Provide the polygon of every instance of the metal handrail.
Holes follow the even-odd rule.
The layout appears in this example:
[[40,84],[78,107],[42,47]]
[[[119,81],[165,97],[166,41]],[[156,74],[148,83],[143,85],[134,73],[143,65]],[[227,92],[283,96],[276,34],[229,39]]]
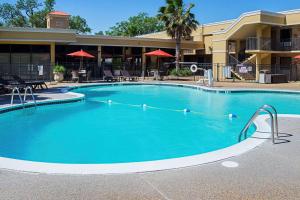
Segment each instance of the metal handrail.
[[11,105],[13,105],[14,101],[14,97],[16,94],[17,91],[17,94],[20,100],[20,102],[23,106],[24,108],[24,103],[21,97],[20,91],[18,87],[14,87],[12,91],[11,98]]
[[247,137],[247,130],[248,130],[250,126],[253,122],[258,116],[261,112],[267,112],[265,113],[269,114],[271,121],[271,128],[272,140],[273,144],[275,144],[275,140],[274,127],[274,120],[273,113],[265,108],[259,108],[253,115],[249,121],[248,121],[246,125],[242,130],[240,133],[239,138],[239,142],[243,141],[242,140],[242,137],[243,135],[245,140]]
[[32,88],[31,86],[27,86],[24,90],[24,95],[23,100],[21,96],[20,89],[18,87],[14,87],[12,91],[11,98],[11,105],[13,105],[14,101],[14,96],[17,95],[18,95],[21,105],[22,103],[23,108],[25,108],[25,104],[28,92],[29,90],[29,93],[31,96],[34,103],[35,107],[37,106],[36,100],[33,94]]
[[271,109],[274,113],[273,116],[274,114],[274,121],[275,119],[274,128],[275,129],[277,138],[279,137],[278,122],[278,113],[274,106],[273,106],[266,104],[261,107],[262,108],[267,109],[267,108]]
[[24,98],[23,102],[26,102],[27,92],[28,91],[29,91],[35,106],[36,108],[37,104],[36,106],[36,100],[33,94],[32,87],[28,86],[25,88]]

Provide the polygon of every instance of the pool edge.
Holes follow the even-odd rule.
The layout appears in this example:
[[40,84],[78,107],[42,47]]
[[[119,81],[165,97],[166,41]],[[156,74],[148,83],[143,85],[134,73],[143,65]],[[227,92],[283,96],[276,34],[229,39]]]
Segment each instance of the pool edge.
[[[261,115],[254,122],[257,127],[256,132],[248,139],[229,147],[222,149],[202,154],[177,158],[153,161],[128,163],[112,164],[61,164],[37,162],[27,161],[0,157],[0,169],[12,170],[16,171],[51,174],[71,174],[75,175],[96,174],[119,174],[140,173],[165,170],[181,168],[194,166],[211,163],[241,155],[259,146],[265,142],[270,138],[270,134],[265,132],[269,132],[270,126],[267,122],[267,115]],[[107,83],[105,84],[97,84],[77,86],[63,88],[61,92],[68,94],[75,95],[75,97],[70,97],[66,99],[57,100],[50,100],[38,102],[38,106],[43,105],[55,104],[82,101],[86,97],[82,94],[73,92],[70,92],[75,89],[89,87],[116,85],[157,85],[186,87],[217,92],[230,92],[235,91],[256,92],[258,89],[227,89],[207,88],[202,86],[198,86],[185,84],[159,83]],[[20,105],[15,105],[0,109],[0,112],[7,109],[7,113],[16,109],[20,109]],[[299,91],[283,90],[267,90],[271,92],[300,93]],[[279,117],[285,117],[300,118],[300,115],[286,115],[279,115]],[[258,90],[262,92],[266,90]]]

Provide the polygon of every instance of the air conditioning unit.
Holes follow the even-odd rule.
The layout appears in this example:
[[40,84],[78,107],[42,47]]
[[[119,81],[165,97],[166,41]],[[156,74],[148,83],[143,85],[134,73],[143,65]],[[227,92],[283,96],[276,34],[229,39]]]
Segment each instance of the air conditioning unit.
[[292,46],[292,42],[284,42],[282,43],[283,47],[291,47]]

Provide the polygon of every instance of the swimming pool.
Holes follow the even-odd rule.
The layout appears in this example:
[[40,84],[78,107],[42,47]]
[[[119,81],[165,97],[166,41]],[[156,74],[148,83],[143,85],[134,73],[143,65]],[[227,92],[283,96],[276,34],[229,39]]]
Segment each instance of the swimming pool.
[[[0,115],[0,157],[39,162],[69,164],[109,164],[139,162],[162,160],[197,155],[225,148],[238,143],[238,135],[245,124],[256,109],[265,103],[275,106],[279,113],[300,114],[300,95],[294,94],[267,92],[209,92],[192,88],[167,85],[153,85],[149,84],[129,85],[124,85],[110,85],[81,88],[73,90],[73,92],[85,94],[85,101],[65,104],[50,105],[4,113]],[[230,112],[238,116],[234,119],[229,119]],[[192,112],[184,112],[184,108],[189,110]]]

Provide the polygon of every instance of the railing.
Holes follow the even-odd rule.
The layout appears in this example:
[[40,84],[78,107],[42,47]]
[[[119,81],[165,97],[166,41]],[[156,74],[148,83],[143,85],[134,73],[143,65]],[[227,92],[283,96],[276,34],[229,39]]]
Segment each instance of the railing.
[[246,42],[246,50],[271,50],[271,38],[263,38],[249,37]]
[[[11,98],[11,105],[13,105],[14,101],[14,97],[16,94],[19,98],[21,105],[22,103],[23,108],[25,108],[25,104],[27,99],[28,91],[30,96],[31,94],[31,97],[35,107],[37,106],[36,100],[34,96],[33,91],[31,86],[28,86],[24,88],[20,88],[16,86],[12,89]],[[20,89],[24,89],[24,96],[23,98],[25,99],[22,99],[20,91]]]
[[246,41],[246,50],[263,50],[282,51],[293,51],[300,50],[300,37],[296,38],[287,39],[279,41],[274,41],[270,38],[266,38],[248,37]]
[[42,63],[40,64],[31,64],[25,63],[15,64],[11,64],[1,63],[0,66],[0,73],[2,74],[6,74],[17,75],[23,79],[26,80],[39,80],[48,81],[52,79],[52,66],[49,64]]
[[[273,130],[276,130],[276,135],[277,139],[279,137],[278,128],[278,122],[277,111],[273,106],[267,105],[263,105],[265,106],[260,107],[253,115],[247,123],[240,133],[239,138],[239,142],[241,142],[243,137],[245,138],[243,139],[247,139],[247,132],[249,128],[254,121],[259,115],[262,112],[264,112],[268,114],[270,118],[271,122],[271,129],[272,141],[274,145],[275,143],[275,131]],[[275,113],[273,113],[268,109],[270,109]],[[275,123],[274,121],[275,119]]]

